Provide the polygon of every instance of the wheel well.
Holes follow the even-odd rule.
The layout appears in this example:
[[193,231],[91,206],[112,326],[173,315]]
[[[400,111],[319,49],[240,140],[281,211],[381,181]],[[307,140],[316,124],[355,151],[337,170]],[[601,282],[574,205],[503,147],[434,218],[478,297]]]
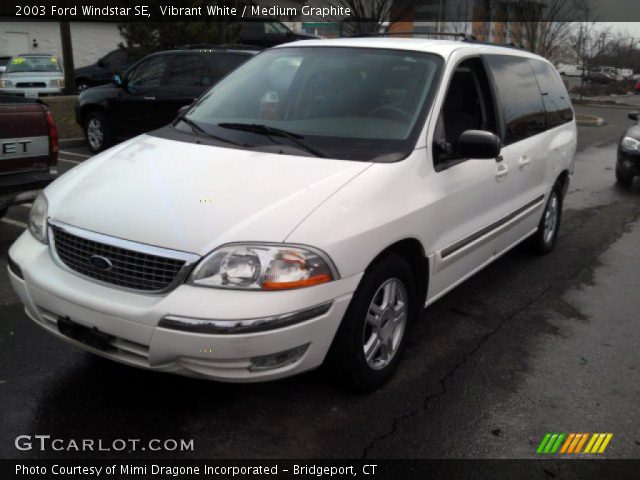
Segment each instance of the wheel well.
[[556,183],[560,185],[562,190],[562,197],[566,196],[567,190],[568,192],[569,182],[569,172],[568,170],[564,170],[558,177],[556,181]]
[[427,293],[429,277],[429,262],[424,252],[422,244],[416,238],[409,238],[395,243],[391,245],[384,250],[373,260],[372,265],[390,253],[394,253],[404,258],[408,263],[412,270],[416,285],[416,297],[420,306],[424,305]]
[[90,105],[83,106],[80,111],[80,116],[81,124],[84,129],[85,125],[85,122],[87,115],[91,113],[93,111],[98,111],[104,114],[105,110],[102,106],[94,104],[90,104]]

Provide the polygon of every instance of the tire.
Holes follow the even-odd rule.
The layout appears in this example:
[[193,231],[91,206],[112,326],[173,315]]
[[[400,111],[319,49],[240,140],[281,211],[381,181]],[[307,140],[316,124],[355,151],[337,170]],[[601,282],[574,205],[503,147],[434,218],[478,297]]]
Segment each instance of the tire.
[[111,132],[109,126],[103,113],[99,111],[90,111],[85,118],[85,137],[86,143],[91,152],[95,154],[104,150],[110,146],[112,142]]
[[542,255],[550,253],[554,249],[561,224],[563,198],[561,185],[556,183],[551,192],[548,199],[536,232],[530,237],[527,243],[529,250],[533,253]]
[[[391,378],[401,359],[408,335],[408,330],[417,313],[416,292],[412,271],[406,260],[397,254],[390,254],[374,264],[366,271],[349,305],[329,352],[325,365],[327,374],[334,375],[347,387],[362,392],[370,392],[379,388]],[[395,292],[395,299],[385,308],[385,294]],[[367,347],[372,354],[368,361],[364,354]],[[400,307],[404,303],[404,316]]]
[[623,187],[624,188],[628,188],[632,185],[633,179],[633,175],[626,174],[621,171],[620,168],[616,168],[616,178],[617,184]]
[[92,86],[91,82],[89,80],[85,79],[77,79],[76,82],[76,93],[79,94],[81,93]]

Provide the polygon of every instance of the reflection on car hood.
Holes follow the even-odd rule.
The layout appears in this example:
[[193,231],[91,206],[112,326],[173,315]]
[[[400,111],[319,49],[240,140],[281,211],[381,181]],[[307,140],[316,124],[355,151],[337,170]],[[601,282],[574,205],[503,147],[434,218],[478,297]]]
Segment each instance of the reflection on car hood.
[[69,171],[45,190],[49,205],[50,218],[89,230],[134,241],[204,255],[220,244],[238,241],[282,242],[292,230],[318,206],[357,175],[370,167],[370,163],[293,156],[192,144],[143,135],[103,153]]

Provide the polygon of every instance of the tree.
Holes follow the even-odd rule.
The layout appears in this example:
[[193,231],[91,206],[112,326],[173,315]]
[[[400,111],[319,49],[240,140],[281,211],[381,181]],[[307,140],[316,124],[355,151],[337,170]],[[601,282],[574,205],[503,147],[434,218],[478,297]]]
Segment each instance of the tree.
[[[226,43],[232,43],[237,42],[239,35],[239,24],[219,21],[204,22],[188,21],[151,21],[147,22],[133,22],[117,25],[124,40],[123,48],[139,47],[141,53],[145,54],[164,49],[169,49],[191,44],[218,44],[221,38],[225,39]],[[154,7],[166,4],[163,0],[148,0],[146,4]],[[200,6],[204,9],[207,2],[203,0],[194,0],[192,6],[195,7]],[[218,33],[218,26],[223,26],[225,33],[224,37]]]
[[402,2],[391,0],[332,0],[334,5],[350,9],[351,13],[348,20],[342,22],[343,30],[346,36],[360,35],[365,34],[375,34],[383,32],[393,23],[403,20],[412,6],[412,2]]
[[528,50],[550,59],[554,59],[570,37],[573,24],[570,20],[584,15],[585,9],[589,8],[589,0],[517,0],[510,3],[511,36],[514,43],[521,45]]

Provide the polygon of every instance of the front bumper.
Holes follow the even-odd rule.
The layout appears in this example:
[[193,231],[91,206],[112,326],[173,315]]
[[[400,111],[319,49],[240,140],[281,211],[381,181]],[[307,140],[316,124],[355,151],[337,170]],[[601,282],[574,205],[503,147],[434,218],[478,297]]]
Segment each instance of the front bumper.
[[35,171],[17,174],[5,175],[0,176],[0,190],[3,194],[0,194],[0,210],[12,205],[29,202],[33,200],[38,194],[40,190],[56,179],[57,174],[50,170]]
[[[233,382],[265,381],[292,375],[318,367],[324,359],[361,276],[359,275],[310,288],[280,292],[252,292],[202,288],[184,284],[163,296],[132,293],[100,285],[59,267],[51,257],[48,247],[35,240],[29,232],[24,232],[10,249],[9,254],[15,269],[9,269],[10,282],[24,304],[27,315],[39,325],[55,335],[75,345],[97,354],[128,365],[160,371]],[[242,334],[208,334],[180,331],[157,326],[161,319],[172,316],[236,320],[280,315],[327,303],[331,303],[329,310],[315,318],[273,330]],[[112,336],[111,351],[103,351],[71,339],[58,331],[57,322],[58,317],[67,317],[79,324]],[[252,359],[280,353],[305,346],[304,353],[294,361],[272,369],[251,370]]]
[[632,153],[627,151],[620,147],[619,147],[618,151],[617,164],[617,168],[621,170],[624,174],[640,175],[640,152],[636,153]]
[[4,88],[0,89],[0,94],[8,95],[25,96],[25,97],[30,93],[35,95],[40,96],[63,95],[63,88],[55,87],[14,87],[12,88]]

